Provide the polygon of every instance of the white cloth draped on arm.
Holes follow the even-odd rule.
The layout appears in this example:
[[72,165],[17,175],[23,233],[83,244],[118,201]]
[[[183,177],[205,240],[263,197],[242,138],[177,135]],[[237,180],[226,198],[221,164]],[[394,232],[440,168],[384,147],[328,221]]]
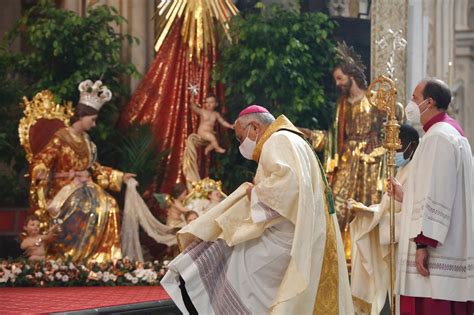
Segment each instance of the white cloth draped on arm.
[[[364,303],[355,300],[355,307],[359,307],[359,311],[369,311],[373,315],[380,314],[385,304],[387,293],[390,288],[390,269],[389,265],[390,243],[390,199],[388,195],[384,194],[380,204],[369,206],[373,212],[365,211],[358,212],[350,225],[350,229],[352,244],[351,271],[351,286],[352,294],[355,298],[363,301]],[[395,230],[396,234],[395,241],[398,242],[401,214],[401,204],[395,201]],[[409,172],[410,164],[398,170],[396,177],[403,187],[406,184]]]
[[150,211],[136,189],[138,183],[135,179],[131,178],[127,181],[127,186],[125,198],[125,203],[121,231],[122,253],[124,257],[128,257],[133,260],[144,261],[139,236],[139,227],[141,226],[146,233],[158,243],[169,246],[177,244],[176,236],[172,232],[173,229],[162,223],[157,220]]

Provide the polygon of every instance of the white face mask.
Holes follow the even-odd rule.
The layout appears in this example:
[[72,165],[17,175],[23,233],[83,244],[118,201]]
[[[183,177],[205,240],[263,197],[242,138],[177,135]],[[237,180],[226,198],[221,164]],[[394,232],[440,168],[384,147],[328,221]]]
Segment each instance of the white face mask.
[[426,108],[421,114],[420,111],[419,106],[421,106],[424,102],[428,100],[428,99],[423,100],[418,106],[414,101],[410,100],[405,108],[405,113],[408,120],[413,123],[417,123],[421,124],[421,116],[430,108]]
[[[243,157],[249,160],[252,160],[253,154],[255,150],[257,144],[256,140],[258,137],[254,140],[249,139],[248,137],[250,129],[249,129],[246,137],[242,143],[240,144],[239,149],[240,152]],[[251,125],[247,126],[250,127],[250,126]]]

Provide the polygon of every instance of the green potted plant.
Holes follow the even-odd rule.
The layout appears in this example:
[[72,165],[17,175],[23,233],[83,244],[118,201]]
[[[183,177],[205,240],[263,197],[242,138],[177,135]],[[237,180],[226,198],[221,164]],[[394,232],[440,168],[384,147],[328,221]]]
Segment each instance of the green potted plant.
[[[247,105],[256,104],[265,106],[275,115],[285,114],[292,122],[301,127],[327,129],[332,118],[335,97],[331,93],[331,71],[335,63],[335,42],[330,38],[336,25],[323,13],[301,13],[285,9],[276,5],[265,7],[259,2],[256,6],[257,12],[248,14],[244,17],[238,16],[233,20],[230,28],[233,44],[221,46],[219,67],[215,71],[215,80],[224,84],[226,103],[231,118],[235,118],[240,110]],[[213,176],[222,180],[227,190],[231,191],[244,180],[251,180],[255,169],[255,163],[243,160],[239,155],[238,144],[231,137],[228,154],[217,157],[213,171]],[[226,169],[232,169],[232,172],[225,172]]]

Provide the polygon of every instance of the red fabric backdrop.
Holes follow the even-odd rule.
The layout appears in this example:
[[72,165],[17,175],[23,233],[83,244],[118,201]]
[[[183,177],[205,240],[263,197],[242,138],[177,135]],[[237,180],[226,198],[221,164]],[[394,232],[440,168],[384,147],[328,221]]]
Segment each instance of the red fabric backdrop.
[[[218,100],[222,103],[222,88],[217,89],[210,86],[212,68],[215,64],[217,59],[217,51],[213,48],[208,49],[208,55],[203,52],[199,60],[188,58],[189,50],[180,33],[182,21],[177,21],[158,52],[152,65],[134,93],[129,103],[122,112],[119,125],[124,128],[134,122],[138,122],[142,124],[151,124],[153,132],[159,144],[159,152],[171,147],[171,152],[164,162],[164,173],[162,178],[156,178],[150,190],[157,192],[169,193],[176,182],[184,182],[184,178],[180,164],[182,160],[185,144],[188,135],[196,131],[198,126],[199,118],[191,109],[191,104],[197,102],[201,104],[208,94],[214,94],[218,96]],[[202,177],[207,176],[211,159],[207,156],[200,164]],[[197,85],[199,89],[198,95],[194,97],[189,89],[189,85]]]

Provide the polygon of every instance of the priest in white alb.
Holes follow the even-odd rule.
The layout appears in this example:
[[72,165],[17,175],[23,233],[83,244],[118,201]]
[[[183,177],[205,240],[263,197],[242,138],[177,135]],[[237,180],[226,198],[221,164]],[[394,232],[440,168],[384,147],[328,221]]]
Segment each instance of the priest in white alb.
[[240,151],[243,156],[258,163],[254,184],[244,183],[219,204],[178,232],[178,242],[184,251],[169,264],[169,269],[161,283],[181,311],[187,314],[352,314],[353,310],[347,272],[341,238],[330,191],[318,160],[310,146],[304,139],[299,131],[284,115],[275,119],[264,107],[252,105],[242,111],[235,123],[235,134],[240,143]]
[[[354,200],[348,200],[348,207],[356,213],[354,220],[350,223],[350,228],[352,244],[351,271],[351,287],[356,314],[369,314],[376,315],[380,314],[385,304],[390,288],[390,198],[388,194],[384,194],[380,203],[368,207]],[[401,147],[395,156],[395,162],[397,169],[396,178],[404,188],[406,184],[410,170],[411,161],[419,142],[419,135],[416,129],[409,125],[403,123],[400,127],[400,135]],[[401,212],[401,203],[395,201],[395,241],[398,242]]]
[[447,115],[446,111],[451,100],[451,93],[446,83],[438,79],[425,79],[416,86],[411,100],[405,108],[407,118],[413,122],[421,123],[425,133],[413,158],[407,185],[402,188],[397,181],[392,179],[394,196],[397,200],[402,201],[402,225],[398,250],[397,279],[397,290],[400,295],[400,314],[473,314],[474,286],[474,249],[472,159],[471,147],[458,123]]

